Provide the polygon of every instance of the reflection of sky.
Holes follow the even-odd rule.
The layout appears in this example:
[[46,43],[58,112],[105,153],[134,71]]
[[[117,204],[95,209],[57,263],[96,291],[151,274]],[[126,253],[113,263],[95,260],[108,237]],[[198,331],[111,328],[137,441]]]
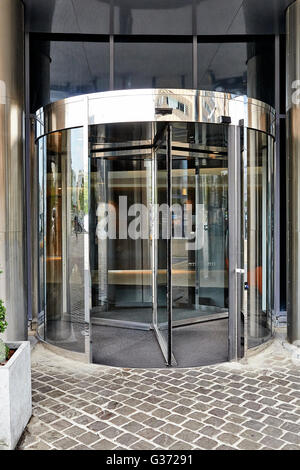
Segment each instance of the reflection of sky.
[[[248,104],[248,100],[247,96],[236,96],[229,100],[229,114],[231,118],[232,124],[237,125],[239,124],[239,120],[243,117],[247,118],[248,110],[247,108]],[[247,122],[245,122],[245,126],[247,126]]]
[[83,128],[77,128],[75,129],[71,129],[71,135],[70,139],[71,143],[71,150],[70,148],[71,156],[71,163],[72,169],[76,174],[76,178],[78,178],[78,174],[80,171],[83,172]]

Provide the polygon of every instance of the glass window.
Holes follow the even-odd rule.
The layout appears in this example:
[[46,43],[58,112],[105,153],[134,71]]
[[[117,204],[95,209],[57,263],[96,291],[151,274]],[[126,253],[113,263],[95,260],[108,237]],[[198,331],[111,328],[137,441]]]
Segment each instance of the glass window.
[[59,33],[102,34],[108,34],[110,22],[110,0],[26,0],[26,10],[27,30],[34,32]]
[[142,88],[192,88],[192,43],[175,43],[115,42],[115,89]]
[[[228,29],[235,18],[238,12],[241,8],[243,2],[240,0],[195,0],[195,13],[194,22],[195,20],[198,35],[223,35],[228,34]],[[242,9],[242,16],[244,15],[244,11]]]
[[266,41],[231,43],[198,43],[198,89],[227,92],[246,95],[251,98],[259,99],[271,105],[274,105],[274,45],[273,40],[266,40]]
[[192,23],[193,15],[192,6],[193,0],[139,0],[135,1],[129,0],[114,0],[114,34],[145,34],[152,35],[156,34],[167,35],[192,35]]
[[105,91],[109,89],[109,42],[75,42],[35,40],[31,42],[31,92],[32,112],[36,111],[40,107],[52,102],[72,96],[77,95],[96,92]]

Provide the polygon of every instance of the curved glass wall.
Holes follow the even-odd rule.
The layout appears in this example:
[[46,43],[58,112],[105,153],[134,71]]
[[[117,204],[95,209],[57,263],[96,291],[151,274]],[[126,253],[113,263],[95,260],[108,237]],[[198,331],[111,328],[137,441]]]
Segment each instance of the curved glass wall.
[[118,366],[141,367],[162,367],[166,364],[182,367],[201,365],[229,360],[228,343],[237,343],[237,357],[242,357],[246,350],[267,340],[272,333],[273,283],[273,137],[258,130],[224,124],[166,121],[159,122],[133,122],[88,125],[53,132],[37,140],[39,167],[39,335],[47,342],[73,352],[80,353],[93,362]]
[[40,322],[43,322],[42,336],[46,341],[77,352],[85,352],[85,346],[84,335],[86,326],[84,312],[84,243],[83,239],[84,231],[83,224],[87,211],[84,187],[85,183],[83,161],[83,128],[76,128],[50,134],[39,141],[40,209],[39,217],[40,283]]
[[254,346],[267,339],[271,335],[273,302],[273,227],[274,223],[273,216],[273,160],[274,144],[273,139],[266,134],[248,128],[245,138],[245,171],[244,175],[245,189],[245,202],[243,222],[245,239],[245,263],[247,270],[245,305],[248,314],[249,347]]

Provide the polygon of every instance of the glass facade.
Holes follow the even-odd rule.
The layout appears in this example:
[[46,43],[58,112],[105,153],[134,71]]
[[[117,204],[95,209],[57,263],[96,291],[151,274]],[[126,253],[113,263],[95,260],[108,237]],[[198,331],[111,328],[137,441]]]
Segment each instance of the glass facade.
[[192,72],[193,68],[192,63],[192,47],[191,42],[179,43],[153,42],[131,42],[117,41],[115,44],[115,74],[114,83],[115,89],[160,88],[193,88]]
[[264,40],[237,42],[210,43],[202,42],[198,42],[198,88],[200,89],[233,93],[239,95],[245,95],[265,102],[274,106],[274,42],[272,38],[270,39],[265,38]]
[[267,0],[263,2],[259,0],[217,0],[87,0],[25,0],[27,21],[26,26],[28,31],[32,32],[47,33],[113,34],[184,35],[196,34],[200,35],[279,34],[283,34],[285,30],[284,24],[285,10],[290,4],[291,0]]
[[[148,36],[144,33],[140,35],[119,35],[109,36],[90,36],[88,40],[55,40],[55,35],[42,36],[36,35],[31,36],[31,108],[33,112],[50,102],[72,96],[115,89],[161,88],[194,89],[228,92],[261,100],[273,106],[275,82],[274,77],[274,36],[247,40],[247,36],[239,42],[224,38],[222,42],[217,42],[216,36],[213,41],[201,36],[194,36],[199,43],[193,43],[193,36]],[[42,73],[37,74],[37,67]]]
[[88,93],[92,93],[100,91],[105,91],[109,89],[109,41],[97,42],[46,41],[44,40],[39,41],[31,40],[31,58],[32,68],[36,69],[38,63],[42,72],[39,74],[32,74],[31,87],[31,106],[34,111],[42,105],[72,96]]
[[129,34],[135,35],[144,34],[153,35],[157,34],[172,35],[190,35],[193,27],[193,0],[189,0],[181,1],[175,0],[153,1],[143,0],[135,1],[122,0],[114,2],[113,19],[114,34]]

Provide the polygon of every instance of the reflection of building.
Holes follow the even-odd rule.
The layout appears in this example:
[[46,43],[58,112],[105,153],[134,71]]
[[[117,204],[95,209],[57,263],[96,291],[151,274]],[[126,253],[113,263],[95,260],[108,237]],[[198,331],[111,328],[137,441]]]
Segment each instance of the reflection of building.
[[[284,311],[288,311],[289,340],[300,341],[299,256],[297,246],[300,184],[297,177],[299,150],[298,105],[291,101],[292,82],[299,79],[300,72],[294,60],[299,54],[300,35],[297,20],[300,1],[263,2],[256,0],[247,2],[228,0],[228,8],[223,9],[224,0],[190,1],[90,1],[78,0],[71,10],[68,2],[30,0],[2,0],[0,7],[0,187],[0,268],[5,272],[0,278],[0,295],[5,301],[10,316],[7,336],[14,340],[26,337],[27,319],[36,318],[48,302],[29,290],[36,285],[36,279],[46,276],[37,257],[39,243],[40,253],[54,260],[55,267],[47,273],[57,297],[61,294],[60,280],[67,280],[69,267],[76,286],[82,287],[88,268],[77,257],[85,243],[80,233],[75,241],[72,231],[63,232],[75,215],[82,226],[87,220],[89,208],[88,165],[69,169],[65,166],[69,150],[65,136],[64,105],[55,104],[53,113],[46,116],[41,112],[33,123],[26,121],[26,132],[22,134],[22,115],[34,115],[38,109],[58,99],[74,98],[69,131],[82,128],[83,105],[77,96],[89,93],[128,89],[161,89],[154,114],[151,93],[143,103],[148,114],[143,122],[158,121],[162,128],[151,128],[150,137],[139,127],[144,110],[140,108],[135,131],[119,127],[115,132],[104,126],[95,137],[95,152],[102,151],[112,143],[125,155],[129,150],[125,145],[139,142],[147,157],[153,150],[148,148],[155,131],[162,130],[155,145],[163,143],[163,122],[182,122],[191,124],[181,128],[174,126],[178,160],[188,150],[191,156],[176,163],[183,176],[176,195],[186,199],[207,197],[205,204],[211,208],[221,193],[221,177],[225,178],[226,168],[219,166],[234,138],[220,124],[223,117],[231,116],[231,126],[244,125],[256,130],[276,128],[276,142],[275,181],[270,193],[263,181],[268,181],[270,138],[245,133],[238,147],[241,153],[248,151],[250,169],[247,174],[250,198],[253,185],[260,181],[262,198],[273,198],[274,221],[267,220],[274,229],[274,304],[271,310],[276,321],[285,320]],[[142,97],[123,96],[120,108],[96,107],[89,124],[102,125],[109,118],[126,122],[124,116],[143,104]],[[259,295],[267,281],[267,247],[264,237],[259,238],[261,245],[257,254],[264,261],[250,270],[251,283],[257,290],[251,302],[259,302]],[[83,299],[77,299],[73,290],[66,293],[63,301],[55,303],[53,317],[65,319],[69,305],[77,305],[80,318]],[[30,145],[31,131],[40,132],[44,125],[45,136],[41,142],[39,166],[45,165],[44,174],[35,174],[38,165]],[[289,193],[288,252],[286,236],[285,173],[279,169],[285,167],[286,151],[289,163]],[[56,246],[48,252],[45,243],[51,218]],[[248,206],[247,223],[251,224],[250,214],[260,209],[267,215],[267,205]],[[252,109],[247,100],[233,98],[236,94],[264,102],[266,106],[254,104]],[[108,173],[102,172],[102,195],[106,197]],[[178,265],[191,266],[197,261],[190,259],[181,260],[179,248]],[[220,221],[213,226],[221,225],[224,208],[210,217]],[[195,191],[196,180],[211,188],[206,191]],[[61,258],[72,252],[73,260],[69,266],[63,264]],[[137,160],[132,171],[146,171],[141,160]],[[287,57],[286,91],[284,90],[282,72]],[[140,245],[132,259],[142,252],[146,260],[147,247]],[[182,94],[181,89],[200,90],[195,101],[193,91]],[[69,206],[73,212],[65,218],[58,218]],[[277,120],[269,123],[274,117],[268,106],[276,107]],[[125,256],[120,246],[116,246],[117,256]],[[192,298],[190,291],[182,294],[182,299]],[[41,187],[32,187],[27,182],[39,182]],[[243,123],[238,120],[243,112],[247,119]],[[46,206],[53,208],[51,214],[45,215]],[[227,248],[225,244],[219,254],[220,260]],[[222,174],[209,174],[221,167]],[[133,192],[136,196],[140,190],[138,183]],[[27,158],[23,162],[23,141]],[[195,128],[194,122],[208,124]],[[111,147],[110,161],[116,158]],[[84,312],[85,321],[90,313],[87,308]],[[162,146],[162,153],[168,147],[166,141]],[[285,33],[289,50],[285,51]],[[287,110],[287,134],[284,129]],[[125,171],[121,164],[115,171]],[[208,176],[200,175],[205,167]],[[284,148],[287,135],[289,148]],[[22,38],[25,29],[26,47]],[[142,293],[149,300],[149,291]],[[23,69],[27,71],[25,84]],[[60,242],[56,234],[63,234]],[[264,295],[263,305],[269,301]],[[13,288],[18,286],[18,296]],[[140,302],[140,290],[136,298]]]

